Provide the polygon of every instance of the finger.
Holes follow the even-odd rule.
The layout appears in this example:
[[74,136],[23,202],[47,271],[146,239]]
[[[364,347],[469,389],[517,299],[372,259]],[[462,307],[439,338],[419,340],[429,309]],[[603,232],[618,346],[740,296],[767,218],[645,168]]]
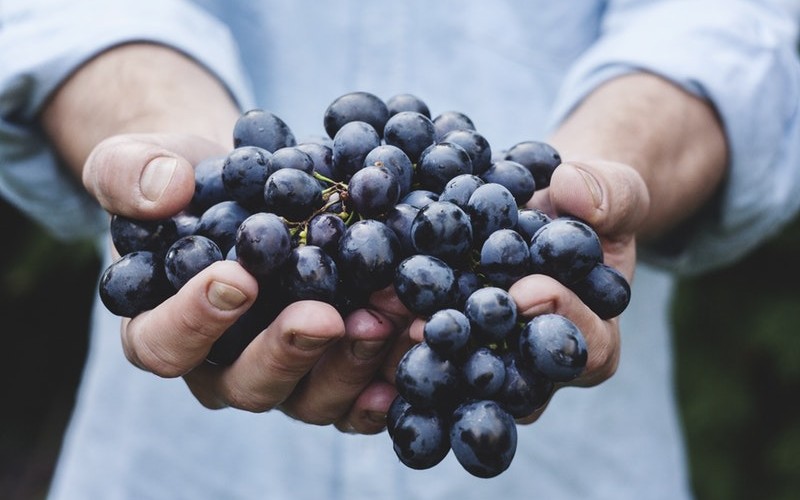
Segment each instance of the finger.
[[617,319],[603,320],[591,311],[575,294],[555,280],[547,276],[537,274],[523,278],[510,287],[509,292],[515,300],[520,317],[527,319],[543,314],[554,313],[567,317],[578,327],[585,339],[588,353],[587,364],[582,374],[568,385],[587,386],[596,385],[612,376],[615,372],[619,362],[620,348],[619,326]]
[[223,147],[210,141],[189,135],[150,135],[139,134],[114,136],[101,142],[88,157],[83,170],[83,182],[86,188],[108,212],[141,219],[155,219],[173,215],[187,206],[194,192],[194,176],[193,165],[205,158],[226,153]]
[[[209,366],[199,367],[185,377],[188,384],[208,387],[205,391],[206,399],[200,401],[207,406],[214,407],[222,404],[252,412],[263,412],[277,407],[287,398],[328,349],[346,333],[344,323],[337,311],[327,303],[306,300],[292,303],[283,310],[269,326],[252,341],[233,364],[224,368]],[[212,394],[216,401],[210,400]]]
[[359,395],[374,379],[390,346],[390,341],[397,327],[386,317],[374,310],[362,309],[351,313],[345,320],[345,337],[331,346],[288,399],[282,405],[282,409],[294,417],[306,422],[323,425],[333,423],[347,413]]
[[344,417],[335,423],[336,428],[344,432],[366,434],[375,434],[382,431],[386,425],[386,415],[391,404],[397,394],[395,387],[385,381],[375,380],[367,388],[362,391],[350,410]]
[[234,261],[219,261],[206,268],[188,282],[174,295],[152,310],[143,313],[123,323],[122,342],[126,357],[136,366],[164,377],[176,377],[186,373],[203,361],[214,341],[248,309],[257,296],[258,288],[255,279]]

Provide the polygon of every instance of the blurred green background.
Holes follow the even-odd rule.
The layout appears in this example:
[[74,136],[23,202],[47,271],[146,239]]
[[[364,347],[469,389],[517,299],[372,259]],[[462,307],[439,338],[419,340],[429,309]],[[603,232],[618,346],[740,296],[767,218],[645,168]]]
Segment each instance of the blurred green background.
[[[800,238],[800,218],[777,237],[731,268],[680,283],[674,307],[676,338],[678,396],[682,406],[697,500],[795,500],[800,492]],[[68,418],[85,353],[88,314],[100,265],[90,244],[65,244],[52,239],[7,205],[0,205],[0,232],[7,242],[0,246],[0,317],[3,321],[2,408],[0,415],[0,498],[9,500],[41,498],[53,469],[62,432]]]

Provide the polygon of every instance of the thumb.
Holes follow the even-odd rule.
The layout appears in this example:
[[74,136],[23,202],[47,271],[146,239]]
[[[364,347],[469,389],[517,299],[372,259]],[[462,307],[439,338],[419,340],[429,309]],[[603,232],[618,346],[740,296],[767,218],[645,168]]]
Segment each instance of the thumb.
[[635,169],[625,164],[606,161],[573,162],[562,163],[554,172],[550,187],[550,198],[554,211],[560,215],[571,215],[587,222],[603,237],[610,240],[631,238],[639,230],[648,214],[650,203],[649,192],[643,179]]
[[153,134],[131,134],[111,137],[98,144],[87,158],[82,175],[84,186],[108,212],[138,219],[156,219],[174,215],[186,207],[191,200],[194,190],[194,165],[206,157],[227,153],[221,145],[196,136]]

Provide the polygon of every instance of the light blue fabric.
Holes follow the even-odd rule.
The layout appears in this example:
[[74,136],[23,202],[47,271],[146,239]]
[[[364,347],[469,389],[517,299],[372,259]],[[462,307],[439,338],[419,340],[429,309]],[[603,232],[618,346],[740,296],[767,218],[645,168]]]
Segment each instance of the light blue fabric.
[[[661,74],[714,101],[724,121],[733,153],[730,173],[716,210],[705,216],[678,255],[649,254],[654,263],[690,272],[727,262],[770,234],[795,212],[800,195],[800,68],[795,55],[798,8],[788,1],[654,0],[555,2],[545,0],[481,2],[436,1],[218,1],[144,0],[116,2],[5,0],[0,14],[0,192],[64,238],[101,233],[105,219],[58,166],[33,122],[47,95],[79,64],[105,48],[134,39],[168,44],[193,56],[222,79],[245,110],[255,104],[280,114],[300,138],[322,133],[322,112],[335,97],[351,90],[368,90],[384,98],[407,91],[426,99],[434,115],[451,108],[467,112],[497,150],[524,139],[540,139],[591,90],[611,77],[641,69]],[[133,368],[122,356],[117,321],[98,305],[95,311],[91,349],[76,409],[66,439],[51,498],[156,499],[413,499],[420,498],[674,499],[690,498],[682,439],[674,399],[667,308],[672,287],[671,275],[641,264],[634,283],[633,300],[622,320],[623,350],[618,374],[597,388],[560,390],[540,421],[520,429],[519,449],[510,469],[498,478],[481,481],[466,474],[451,455],[430,471],[413,471],[398,464],[387,436],[352,436],[295,422],[277,412],[256,415],[230,410],[214,412],[201,408],[180,380],[163,380]]]

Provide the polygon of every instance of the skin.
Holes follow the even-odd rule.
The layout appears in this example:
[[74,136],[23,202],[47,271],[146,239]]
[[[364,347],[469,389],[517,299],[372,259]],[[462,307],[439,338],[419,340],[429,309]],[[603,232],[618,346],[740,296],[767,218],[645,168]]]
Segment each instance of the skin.
[[[343,319],[330,305],[309,300],[290,305],[229,367],[210,366],[202,361],[213,343],[257,298],[257,282],[235,262],[217,262],[196,276],[178,293],[154,309],[120,323],[124,352],[133,365],[162,377],[182,377],[199,402],[209,408],[232,407],[255,412],[278,409],[299,420],[316,424],[333,424],[346,432],[377,433],[384,427],[384,415],[396,393],[391,383],[396,362],[412,344],[422,339],[422,319],[413,319],[390,289],[374,293],[369,310],[360,310]],[[136,218],[160,218],[179,212],[190,201],[194,187],[193,166],[207,156],[224,154],[232,148],[230,133],[240,112],[222,84],[193,61],[167,48],[144,43],[114,47],[83,66],[57,90],[41,115],[41,125],[66,164],[107,211]],[[602,238],[605,261],[633,279],[636,238],[655,238],[677,226],[705,203],[718,187],[725,171],[727,148],[719,122],[711,106],[656,76],[640,73],[612,80],[587,97],[548,140],[560,151],[565,162],[555,173],[550,188],[536,193],[529,204],[555,214],[572,214],[589,222]],[[620,357],[619,320],[601,320],[563,286],[546,276],[532,274],[510,288],[524,318],[551,311],[571,318],[585,334],[590,355],[585,373],[569,385],[595,386],[613,375]],[[540,411],[523,422],[536,420]]]

